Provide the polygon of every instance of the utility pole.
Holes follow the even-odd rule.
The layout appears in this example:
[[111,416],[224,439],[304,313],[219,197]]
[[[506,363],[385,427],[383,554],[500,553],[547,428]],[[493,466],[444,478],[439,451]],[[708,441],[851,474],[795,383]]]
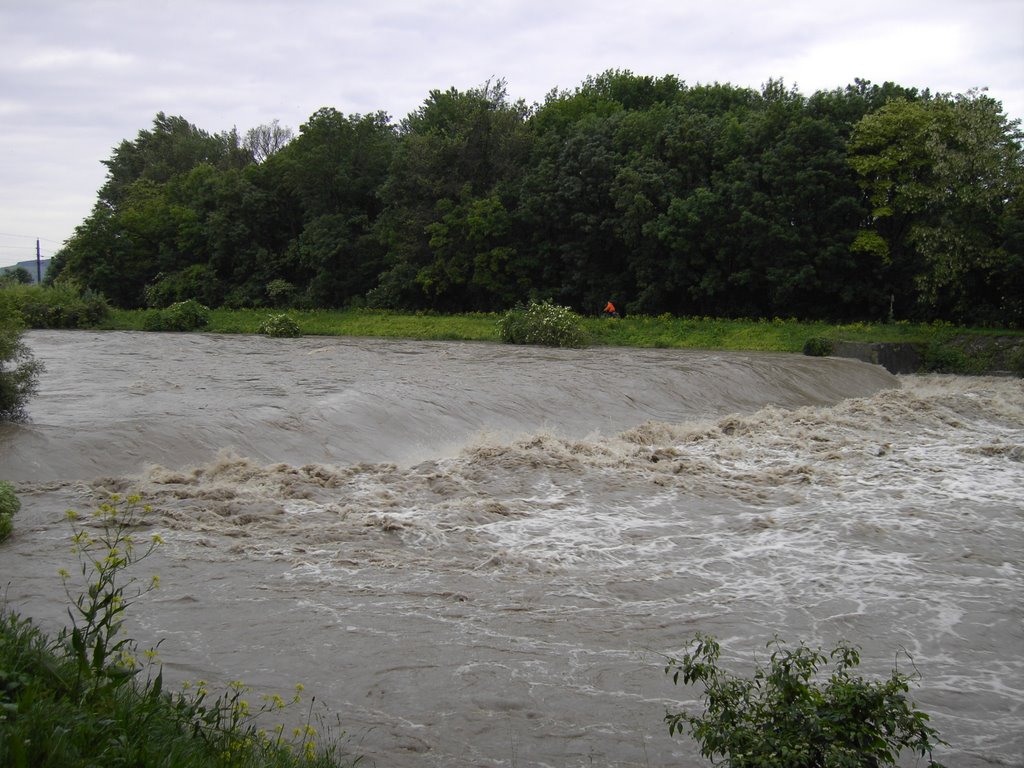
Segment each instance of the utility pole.
[[41,284],[41,260],[40,241],[37,237],[36,247],[37,263],[37,284]]

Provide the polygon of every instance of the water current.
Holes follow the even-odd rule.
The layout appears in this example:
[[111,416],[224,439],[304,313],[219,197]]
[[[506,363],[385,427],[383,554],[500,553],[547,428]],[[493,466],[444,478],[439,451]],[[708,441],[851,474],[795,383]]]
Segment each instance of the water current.
[[698,706],[698,690],[673,686],[661,667],[698,630],[720,638],[729,668],[746,675],[773,636],[828,647],[843,639],[861,647],[865,673],[887,675],[895,662],[921,675],[912,696],[950,745],[936,755],[951,767],[1024,766],[1024,389],[1017,379],[902,376],[856,361],[787,355],[615,349],[551,350],[484,344],[341,339],[32,331],[25,338],[46,369],[27,424],[0,425],[0,477],[14,481],[23,503],[12,539],[0,547],[0,574],[10,605],[54,629],[66,619],[58,568],[72,566],[65,509],[89,510],[109,491],[141,492],[153,508],[149,526],[168,542],[139,568],[160,574],[162,586],[132,607],[131,632],[145,648],[159,640],[165,675],[173,680],[243,681],[262,692],[288,692],[297,681],[341,719],[352,750],[381,768],[448,766],[704,766],[692,740],[668,737],[665,710]]

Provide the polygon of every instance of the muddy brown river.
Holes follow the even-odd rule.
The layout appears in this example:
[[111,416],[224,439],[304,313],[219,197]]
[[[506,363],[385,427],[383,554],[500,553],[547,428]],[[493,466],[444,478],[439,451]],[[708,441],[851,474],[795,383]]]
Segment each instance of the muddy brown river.
[[32,331],[24,337],[46,370],[26,424],[0,425],[0,478],[13,481],[23,502],[12,539],[0,546],[0,575],[10,605],[53,631],[66,619],[58,568],[73,566],[65,509],[89,510],[109,491],[140,492],[153,507],[148,526],[167,542],[138,575],[160,574],[161,588],[134,604],[128,628],[145,648],[159,640],[165,676],[173,680],[244,681],[260,692],[289,692],[297,681],[344,726],[348,748],[380,768],[460,766],[706,766],[690,739],[668,737],[664,711],[697,704],[697,691],[672,685],[661,667],[697,630],[720,638],[728,667],[745,674],[773,636],[827,647],[844,640],[862,647],[862,671],[885,676],[902,649],[920,674],[912,695],[950,745],[935,756],[951,767],[1024,766],[1024,390],[1020,379],[892,375],[861,362],[790,355],[618,349],[558,350],[485,344],[315,338],[280,340],[240,336]]

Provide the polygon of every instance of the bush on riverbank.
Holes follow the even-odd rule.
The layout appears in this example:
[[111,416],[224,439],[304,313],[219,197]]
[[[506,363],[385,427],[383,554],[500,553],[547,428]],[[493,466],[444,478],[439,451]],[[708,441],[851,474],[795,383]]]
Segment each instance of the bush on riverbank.
[[147,557],[162,542],[155,536],[145,543],[138,538],[138,527],[144,522],[138,498],[114,499],[85,520],[70,512],[75,550],[79,554],[82,592],[73,597],[74,576],[66,571],[60,572],[70,601],[71,626],[52,639],[8,607],[0,605],[0,765],[16,768],[83,768],[102,765],[142,768],[265,768],[335,768],[357,762],[343,759],[338,743],[321,738],[309,720],[286,735],[283,725],[266,732],[257,725],[257,716],[280,716],[282,710],[301,701],[298,693],[289,704],[279,696],[264,696],[262,705],[251,707],[245,697],[250,690],[240,682],[231,683],[215,698],[204,681],[177,694],[164,691],[162,670],[154,664],[155,649],[139,653],[135,642],[122,635],[125,613],[135,599],[156,588],[156,578],[140,584],[134,577],[125,577],[126,570]]
[[51,286],[14,284],[0,288],[0,302],[14,308],[19,313],[26,327],[39,329],[46,328],[63,329],[95,327],[110,316],[110,308],[108,302],[101,294],[82,288],[72,281],[63,280]]
[[0,295],[0,421],[16,421],[24,418],[27,401],[36,391],[38,384],[38,378],[44,369],[43,364],[35,359],[22,338],[23,322],[20,313],[13,303],[7,302]]
[[151,331],[185,332],[202,329],[208,326],[210,318],[210,309],[192,298],[186,301],[176,302],[165,309],[159,310],[151,310],[144,318],[144,330]]
[[293,338],[298,337],[302,334],[299,325],[293,318],[286,314],[282,313],[269,315],[259,327],[258,333],[275,338]]
[[501,340],[506,343],[580,348],[586,345],[586,337],[579,316],[566,307],[558,306],[548,302],[532,302],[525,306],[520,305],[504,314],[498,322],[499,335]]

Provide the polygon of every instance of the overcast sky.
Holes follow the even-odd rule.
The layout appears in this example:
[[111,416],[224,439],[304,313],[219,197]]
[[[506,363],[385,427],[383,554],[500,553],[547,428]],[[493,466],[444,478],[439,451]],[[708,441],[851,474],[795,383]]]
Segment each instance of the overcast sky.
[[504,77],[510,98],[540,103],[552,88],[572,89],[589,76],[614,68],[652,76],[675,74],[691,85],[717,81],[758,88],[769,78],[782,79],[805,94],[846,86],[858,77],[953,93],[986,86],[1012,119],[1024,117],[1024,0],[775,0],[768,2],[729,0],[327,0],[0,0],[0,266],[35,257],[35,239],[41,238],[43,257],[51,256],[90,212],[113,147],[150,126],[157,111],[181,116],[208,132],[248,128],[275,120],[295,130],[316,110],[327,105],[347,114],[385,110],[396,122],[422,104],[431,89],[468,89]]

